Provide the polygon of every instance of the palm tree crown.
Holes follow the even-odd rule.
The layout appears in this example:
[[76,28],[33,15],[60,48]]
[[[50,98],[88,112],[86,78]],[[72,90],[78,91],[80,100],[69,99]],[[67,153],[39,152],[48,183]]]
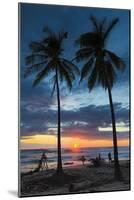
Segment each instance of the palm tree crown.
[[118,18],[113,19],[108,25],[107,21],[105,17],[102,21],[98,22],[94,16],[91,16],[90,19],[92,23],[93,27],[92,31],[87,33],[82,34],[76,42],[76,43],[80,45],[80,49],[76,54],[76,59],[78,62],[86,59],[86,63],[85,63],[81,72],[81,80],[83,80],[83,78],[88,77],[88,86],[89,90],[92,90],[95,85],[96,84],[100,84],[104,87],[103,88],[107,89],[109,83],[109,87],[112,88],[114,83],[116,79],[116,74],[117,70],[123,70],[124,68],[124,63],[122,59],[114,53],[106,49],[107,40],[110,34],[114,27],[118,22]]
[[28,65],[28,66],[25,72],[25,77],[26,77],[34,73],[37,73],[33,82],[33,86],[36,86],[39,82],[45,78],[51,73],[53,74],[53,80],[54,82],[52,94],[53,94],[55,90],[56,78],[56,73],[58,74],[60,82],[61,81],[65,81],[67,85],[71,90],[72,86],[72,82],[75,78],[75,73],[79,72],[77,67],[70,61],[62,57],[63,51],[63,40],[67,38],[68,34],[69,33],[62,31],[58,33],[60,34],[56,34],[51,30],[47,27],[46,28],[45,26],[44,31],[47,35],[44,39],[39,42],[31,42],[29,46],[31,50],[31,55],[27,56],[26,59],[26,65]]

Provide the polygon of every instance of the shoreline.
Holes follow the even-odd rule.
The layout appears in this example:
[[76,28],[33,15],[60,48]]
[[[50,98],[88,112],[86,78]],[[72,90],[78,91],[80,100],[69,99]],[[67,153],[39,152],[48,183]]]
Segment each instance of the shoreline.
[[[83,166],[82,165],[82,163],[81,162],[77,160],[78,161],[74,160],[69,161],[63,162],[63,169],[70,168],[75,168]],[[48,170],[53,170],[57,167],[57,163],[55,161],[55,164],[51,165],[50,163],[50,167],[48,162],[48,164],[49,168],[48,166]],[[126,162],[130,162],[130,159],[119,159],[120,164],[121,163]],[[85,161],[85,166],[89,166],[87,165],[92,166],[93,165],[91,161]],[[26,174],[32,171],[33,170],[34,170],[33,168],[32,170],[22,171],[21,170],[21,174]],[[106,164],[108,164],[108,159],[105,159],[104,162]],[[45,171],[44,169],[43,171]]]

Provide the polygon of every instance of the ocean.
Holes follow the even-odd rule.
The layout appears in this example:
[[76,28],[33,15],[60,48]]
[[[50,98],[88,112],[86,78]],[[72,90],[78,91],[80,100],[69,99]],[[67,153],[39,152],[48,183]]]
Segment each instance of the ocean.
[[[65,167],[69,166],[69,163],[74,166],[76,165],[80,165],[81,163],[82,162],[78,160],[83,154],[85,157],[87,162],[90,164],[89,159],[94,158],[100,153],[101,157],[107,161],[108,161],[108,154],[110,151],[113,159],[113,148],[111,147],[92,147],[86,148],[88,147],[85,148],[81,148],[74,150],[68,148],[62,149],[62,157],[63,167]],[[56,167],[57,163],[57,150],[55,149],[31,149],[29,150],[20,150],[20,168],[21,172],[26,172],[30,171],[34,169],[38,166],[39,161],[43,152],[47,155],[48,168],[51,169]],[[129,147],[120,147],[118,148],[119,154],[119,160],[129,160]]]

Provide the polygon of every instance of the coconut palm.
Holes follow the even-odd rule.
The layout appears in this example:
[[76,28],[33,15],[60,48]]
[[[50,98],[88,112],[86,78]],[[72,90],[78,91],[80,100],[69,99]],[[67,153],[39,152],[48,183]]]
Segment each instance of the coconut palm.
[[121,178],[121,172],[118,157],[117,135],[116,128],[116,122],[115,118],[114,107],[112,97],[112,88],[116,80],[117,71],[119,70],[123,70],[125,66],[123,60],[118,56],[114,53],[107,49],[106,48],[107,41],[113,29],[118,22],[119,20],[118,18],[114,18],[111,22],[108,23],[106,18],[99,22],[94,16],[90,16],[90,19],[92,23],[92,31],[90,32],[81,34],[80,36],[76,42],[80,47],[80,48],[76,53],[76,58],[75,58],[78,62],[81,61],[85,61],[85,63],[81,71],[81,81],[87,77],[87,81],[89,90],[90,92],[97,84],[102,86],[104,89],[108,91],[110,107],[111,111],[111,115],[113,134],[114,159],[115,173],[115,177],[119,179]]
[[58,174],[63,172],[62,166],[61,149],[61,118],[60,97],[60,86],[59,84],[64,81],[69,89],[73,88],[72,87],[72,83],[75,78],[75,73],[79,72],[78,68],[70,61],[63,57],[63,40],[67,38],[68,34],[67,32],[62,31],[57,34],[47,27],[45,27],[44,30],[46,37],[42,40],[39,42],[31,42],[29,46],[31,51],[30,55],[26,57],[26,63],[27,67],[25,73],[25,77],[29,76],[30,75],[35,74],[35,77],[33,81],[33,88],[37,85],[44,79],[51,76],[53,81],[52,96],[56,90],[57,96],[57,104],[58,108],[57,123],[57,149],[58,153],[57,162],[57,172]]

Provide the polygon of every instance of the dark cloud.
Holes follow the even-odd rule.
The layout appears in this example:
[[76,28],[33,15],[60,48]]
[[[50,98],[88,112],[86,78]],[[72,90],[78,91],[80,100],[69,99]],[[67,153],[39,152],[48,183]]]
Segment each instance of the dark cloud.
[[[86,107],[78,109],[77,111],[65,111],[65,110],[61,112],[61,116],[62,136],[67,137],[71,136],[75,137],[86,138],[88,137],[93,138],[103,138],[111,137],[111,133],[109,132],[101,133],[98,131],[98,127],[109,127],[111,124],[111,116],[110,109],[109,105],[106,105],[100,106],[91,105]],[[55,110],[51,110],[49,107],[48,108],[46,103],[42,104],[43,105],[39,104],[36,103],[36,107],[33,101],[32,104],[25,104],[25,102],[22,106],[21,115],[21,123],[22,121],[21,132],[22,136],[25,136],[37,134],[48,134],[55,135],[57,131],[56,132],[57,124],[57,113]],[[114,105],[116,118],[116,122],[118,123],[123,122],[128,126],[129,126],[129,112],[128,108],[124,107],[123,108],[121,103],[115,103]],[[129,136],[126,134],[120,134],[119,132],[120,137]]]

